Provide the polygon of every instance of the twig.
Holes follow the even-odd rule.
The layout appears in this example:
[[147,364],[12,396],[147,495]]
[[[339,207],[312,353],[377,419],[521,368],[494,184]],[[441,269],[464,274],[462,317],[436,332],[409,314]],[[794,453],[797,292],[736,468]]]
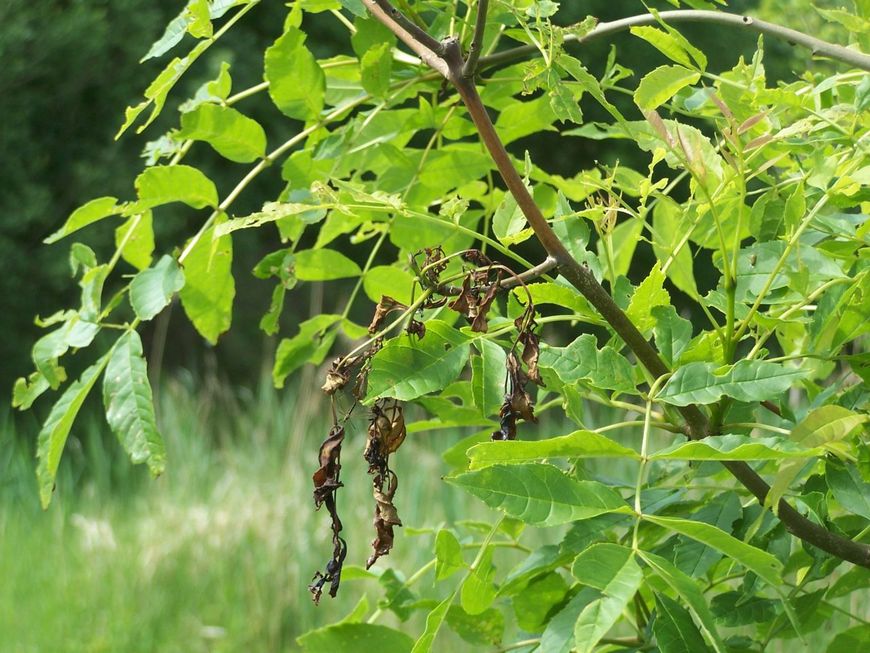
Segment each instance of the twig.
[[[658,19],[651,14],[642,14],[614,21],[600,23],[589,32],[581,36],[567,34],[564,38],[564,43],[582,44],[639,26],[654,26],[659,24],[659,19],[666,23],[701,23],[737,27],[771,36],[808,49],[815,55],[825,56],[870,72],[870,55],[819,39],[789,28],[750,17],[709,10],[673,10],[658,12]],[[485,66],[499,65],[539,53],[534,45],[524,45],[485,57],[480,61]]]
[[479,60],[483,47],[488,9],[488,0],[478,0],[477,13],[475,27],[467,58],[463,67],[463,76],[466,78],[473,78],[476,72]]

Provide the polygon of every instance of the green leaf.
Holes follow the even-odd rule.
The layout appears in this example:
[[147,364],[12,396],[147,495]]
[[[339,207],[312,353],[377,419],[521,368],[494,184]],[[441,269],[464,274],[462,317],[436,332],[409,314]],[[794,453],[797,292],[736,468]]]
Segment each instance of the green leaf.
[[578,481],[568,476],[553,465],[534,463],[513,465],[496,465],[444,479],[450,483],[459,486],[482,500],[489,506],[532,525],[543,526],[552,526],[590,518],[604,513],[630,511],[616,490],[596,481]]
[[629,392],[634,390],[634,377],[632,367],[628,360],[611,347],[606,346],[599,350],[595,336],[588,334],[583,334],[566,347],[553,347],[543,344],[540,348],[539,364],[541,368],[552,369],[565,384],[580,380],[587,382],[594,387]]
[[177,82],[213,41],[208,39],[199,42],[184,58],[176,57],[164,68],[145,90],[144,95],[145,99],[137,105],[129,107],[125,110],[125,119],[115,137],[116,140],[133,124],[142,112],[151,105],[152,109],[147,121],[136,130],[139,134],[158,117],[164,106],[169,93]]
[[681,353],[685,349],[692,337],[692,327],[691,322],[679,316],[673,306],[658,306],[652,308],[651,314],[655,322],[654,332],[655,342],[663,359],[669,367],[674,365],[679,361]]
[[370,48],[362,57],[360,62],[361,82],[364,89],[374,97],[384,97],[390,89],[390,80],[392,69],[392,48],[390,43],[384,42]]
[[634,553],[630,548],[610,543],[602,543],[593,545],[578,555],[572,565],[572,574],[584,585],[598,589],[607,596],[628,602],[632,599],[642,579],[642,573],[634,558]]
[[525,288],[516,288],[513,292],[518,299],[525,301],[527,289],[531,295],[535,306],[550,304],[560,306],[586,318],[594,323],[600,321],[600,319],[583,296],[575,288],[556,282],[541,282],[537,283],[527,284]]
[[728,434],[697,441],[676,443],[648,457],[652,460],[715,460],[719,461],[740,460],[778,460],[798,458],[805,459],[825,454],[822,448],[804,448],[787,439],[779,437],[768,437],[762,438],[733,434]]
[[372,359],[368,382],[367,404],[379,397],[390,397],[405,401],[442,389],[457,378],[465,366],[469,355],[469,339],[442,321],[432,319],[426,323],[426,336],[421,339],[411,335],[403,335],[388,341]]
[[182,202],[193,208],[218,207],[218,194],[214,183],[199,170],[190,166],[177,164],[169,166],[153,166],[148,168],[136,178],[135,185],[139,199],[135,204],[135,210],[140,211],[173,202]]
[[569,602],[557,613],[550,619],[541,637],[540,650],[550,653],[571,653],[574,649],[574,627],[578,617],[586,606],[600,597],[600,593],[591,588],[583,588],[573,596]]
[[[495,124],[496,129],[505,145],[526,136],[546,131],[556,131],[552,124],[556,119],[556,115],[550,105],[550,99],[544,95],[533,100],[524,102],[516,100],[502,109]],[[576,106],[576,101],[572,97],[571,102]]]
[[360,276],[362,272],[361,268],[353,261],[339,252],[328,249],[319,249],[315,250],[306,250],[295,253],[295,260],[296,276],[299,280],[308,281],[323,281]]
[[62,368],[57,367],[57,360],[71,348],[82,348],[88,346],[96,336],[100,329],[98,324],[81,319],[78,314],[73,313],[61,326],[37,340],[32,349],[32,357],[36,368],[49,383],[52,388],[57,388],[66,378]]
[[480,339],[475,344],[480,353],[476,356],[471,356],[472,378],[472,395],[474,403],[485,417],[498,414],[500,407],[504,400],[506,377],[506,363],[507,357],[502,347],[490,340]]
[[506,192],[503,197],[492,218],[492,224],[493,232],[502,243],[511,244],[511,238],[523,230],[527,223],[525,216],[511,193]]
[[625,447],[602,435],[592,431],[578,430],[568,435],[534,441],[521,440],[497,442],[486,442],[472,446],[466,454],[470,460],[470,470],[478,469],[495,464],[512,464],[523,463],[550,458],[625,458],[640,459],[639,454],[632,449]]
[[862,624],[837,633],[826,649],[826,653],[842,653],[845,651],[850,651],[855,652],[867,649],[870,644],[870,624]]
[[435,575],[437,580],[441,580],[445,579],[466,566],[463,559],[461,545],[452,532],[446,529],[440,529],[437,534],[435,542],[436,570]]
[[357,623],[333,625],[306,633],[297,639],[303,653],[360,653],[360,651],[376,651],[380,653],[410,653],[414,644],[414,640],[406,634],[381,625]]
[[634,100],[640,109],[644,111],[655,109],[669,100],[678,92],[685,87],[695,83],[701,78],[699,73],[681,66],[665,65],[654,69],[643,77],[637,87],[634,94]]
[[115,230],[115,246],[120,248],[122,244],[121,255],[123,259],[132,265],[138,270],[144,270],[151,265],[153,252],[155,247],[152,214],[149,209],[142,213],[133,215]]
[[755,360],[742,360],[732,366],[718,366],[713,363],[695,362],[680,367],[657,396],[657,399],[672,405],[683,406],[694,403],[701,404],[709,404],[717,401],[724,395],[743,401],[756,403],[763,400],[774,398],[789,389],[798,381],[806,376],[806,372],[799,369],[789,368],[777,363]]
[[168,255],[164,255],[154,266],[138,273],[133,279],[130,285],[130,302],[137,316],[144,321],[152,319],[168,305],[175,293],[183,288],[185,281],[184,274],[174,259]]
[[478,615],[489,609],[497,595],[497,590],[493,582],[495,574],[495,568],[492,563],[493,546],[488,546],[477,562],[476,566],[471,567],[462,583],[460,591],[460,603],[464,611],[471,615]]
[[628,603],[620,597],[604,596],[589,603],[580,613],[574,627],[575,653],[592,653],[602,639],[619,619]]
[[852,513],[870,520],[870,485],[863,480],[854,465],[847,465],[827,459],[825,466],[825,476],[828,487],[839,504]]
[[653,313],[653,309],[670,305],[670,296],[664,288],[665,275],[662,273],[660,265],[656,263],[648,275],[638,287],[633,294],[626,312],[627,317],[632,321],[639,331],[645,335],[650,333],[656,324],[656,319]]
[[257,228],[267,223],[278,222],[282,233],[282,240],[297,240],[298,236],[288,237],[282,228],[282,223],[291,224],[301,231],[308,224],[316,223],[324,217],[326,210],[319,205],[300,203],[274,202],[266,202],[263,206],[262,210],[243,217],[233,218],[222,223],[216,227],[216,233],[219,237],[240,229]]
[[324,108],[325,83],[325,75],[312,54],[304,45],[306,33],[294,27],[289,27],[265,53],[264,79],[269,83],[269,93],[276,106],[288,117],[303,120],[316,119]]
[[63,449],[74,421],[84,401],[108,363],[111,352],[107,352],[95,363],[84,371],[78,380],[69,385],[52,408],[39,433],[37,444],[37,476],[40,499],[43,508],[47,508],[51,500],[56,475]]
[[505,625],[502,612],[495,608],[490,608],[477,615],[469,615],[460,606],[452,605],[447,614],[447,622],[451,630],[458,634],[465,641],[480,646],[498,646],[501,642]]
[[407,305],[411,303],[411,299],[414,277],[403,269],[393,266],[376,266],[369,269],[365,274],[363,281],[363,290],[372,302],[378,303],[384,295],[389,296]]
[[190,251],[184,262],[184,271],[185,283],[180,292],[181,304],[188,318],[200,334],[212,345],[216,344],[219,336],[230,329],[233,303],[235,295],[235,282],[232,273],[233,245],[231,236],[214,237],[214,226],[205,231]]
[[429,653],[436,637],[444,621],[448,611],[455,597],[455,593],[451,594],[438,604],[427,616],[425,630],[415,643],[411,653]]
[[22,411],[30,408],[35,400],[47,390],[51,385],[39,371],[31,373],[27,378],[18,378],[15,382],[13,390],[12,406]]
[[658,28],[649,26],[639,26],[630,28],[632,34],[646,41],[661,52],[670,59],[685,66],[692,66],[692,61],[683,43],[675,36]]
[[307,362],[311,361],[318,363],[322,361],[335,338],[336,332],[332,331],[324,339],[323,334],[333,325],[342,319],[342,315],[321,314],[301,323],[297,335],[289,339],[282,339],[277,349],[273,371],[273,380],[276,388],[282,388],[286,377]]
[[128,331],[116,342],[107,365],[103,383],[103,397],[107,421],[135,465],[145,461],[154,477],[161,474],[165,467],[165,450],[163,441],[157,429],[152,393],[140,338],[136,331]]
[[47,244],[53,243],[78,230],[103,219],[120,213],[124,207],[118,204],[117,198],[107,196],[91,200],[75,210],[67,219],[63,226],[42,241]]
[[717,528],[708,524],[678,518],[644,515],[643,519],[687,536],[705,544],[738,562],[756,574],[774,587],[779,587],[783,570],[782,564],[777,558],[766,552],[745,543]]
[[656,638],[656,642],[661,653],[694,653],[709,650],[702,636],[687,610],[677,602],[664,595],[656,594],[656,617],[653,627],[653,632]]
[[550,613],[565,601],[569,588],[564,578],[558,573],[551,571],[534,578],[512,596],[512,605],[517,624],[522,630],[529,632],[541,632],[545,630]]
[[695,615],[708,639],[712,644],[717,653],[724,653],[728,650],[718,633],[714,618],[709,607],[709,602],[693,579],[681,571],[665,558],[640,549],[638,553],[639,557],[664,581],[666,585],[675,591]]
[[176,139],[189,139],[206,142],[225,158],[235,162],[245,163],[254,161],[265,156],[266,146],[266,135],[260,124],[231,107],[208,103],[204,103],[192,111],[181,114],[181,129],[174,135]]
[[693,272],[693,259],[690,245],[683,240],[688,226],[684,207],[668,197],[661,197],[653,209],[653,226],[652,243],[654,252],[659,262],[666,268],[668,277],[675,286],[693,298],[699,296]]

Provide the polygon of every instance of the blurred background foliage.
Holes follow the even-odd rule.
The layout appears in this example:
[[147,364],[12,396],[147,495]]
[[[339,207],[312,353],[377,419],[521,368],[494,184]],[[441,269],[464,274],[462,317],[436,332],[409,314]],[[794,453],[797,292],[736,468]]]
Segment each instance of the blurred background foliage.
[[[272,286],[247,274],[261,256],[279,245],[259,229],[235,239],[237,292],[233,332],[212,349],[176,314],[166,311],[144,336],[156,388],[158,413],[171,461],[166,476],[152,482],[143,467],[133,468],[109,434],[96,405],[73,432],[60,470],[58,496],[48,512],[39,511],[34,474],[34,436],[48,403],[22,416],[0,411],[0,651],[219,651],[287,649],[299,633],[346,611],[366,591],[374,602],[382,592],[373,581],[348,593],[318,617],[304,587],[317,566],[326,531],[322,516],[309,510],[310,466],[326,425],[315,371],[307,368],[280,394],[270,387],[269,373],[275,342],[256,327],[268,305]],[[129,198],[145,145],[178,123],[171,106],[147,134],[112,140],[127,105],[134,104],[166,59],[136,63],[185,3],[181,0],[6,0],[0,4],[0,181],[0,392],[8,398],[14,379],[30,372],[29,351],[40,332],[32,318],[74,304],[78,290],[68,273],[69,240],[48,247],[41,243],[79,205],[101,194]],[[235,92],[262,81],[262,48],[280,35],[285,4],[264,1],[199,62],[171,96],[175,106],[229,61]],[[411,441],[396,464],[415,464],[415,485],[402,489],[402,508],[410,526],[477,516],[470,504],[439,480],[444,468],[438,454],[460,437],[443,431]],[[572,174],[599,161],[637,163],[637,154],[616,141],[569,140],[567,148],[556,134],[519,141],[545,169]],[[749,11],[833,41],[839,35],[801,0],[743,0],[729,3],[731,11]],[[730,68],[740,56],[751,57],[757,39],[734,31],[688,25],[680,29],[709,56],[711,70]],[[312,313],[341,306],[349,290],[340,281],[297,289],[285,308],[281,336]],[[781,42],[766,42],[768,84],[808,69],[827,69]],[[326,14],[308,18],[309,43],[319,57],[349,50],[346,31]],[[644,10],[641,2],[563,1],[563,21],[576,21],[591,13],[606,21]],[[621,64],[635,71],[635,79],[663,61],[646,44],[624,33],[615,37]],[[297,129],[261,95],[246,101],[242,109],[263,124],[275,144]],[[277,165],[250,188],[233,208],[238,216],[260,208],[263,197],[275,197],[283,185]],[[158,250],[194,231],[191,217],[166,209],[157,222]],[[414,570],[428,557],[429,539],[414,547],[412,530],[405,528],[390,565]],[[219,188],[230,188],[243,172],[217,160],[205,146],[193,149],[194,164],[206,166]],[[363,501],[345,524],[357,554],[370,536],[369,506]],[[611,44],[598,42],[579,53],[593,72],[601,73]],[[112,232],[95,228],[84,233],[88,243],[105,253]],[[603,118],[597,105],[582,107],[590,120]],[[370,308],[358,301],[356,319],[363,323]],[[544,422],[541,428],[563,433],[558,422]]]

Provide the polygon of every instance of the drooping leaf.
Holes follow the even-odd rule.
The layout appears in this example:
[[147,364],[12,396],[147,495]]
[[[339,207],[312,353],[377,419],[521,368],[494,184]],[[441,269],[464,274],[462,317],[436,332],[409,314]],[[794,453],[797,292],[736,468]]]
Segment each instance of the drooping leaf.
[[67,219],[63,226],[52,234],[44,239],[44,243],[51,244],[78,230],[103,219],[107,217],[119,214],[123,209],[116,197],[101,197],[89,201],[74,211]]
[[183,288],[185,281],[184,274],[174,258],[165,254],[154,266],[138,273],[133,279],[130,285],[130,302],[137,316],[144,321],[152,319],[168,305],[175,293]]
[[639,459],[640,455],[632,449],[619,444],[605,436],[592,431],[580,430],[567,435],[535,441],[523,440],[481,443],[470,448],[467,453],[470,461],[470,470],[478,469],[495,464],[519,464],[547,458],[624,458]]
[[47,508],[51,500],[56,475],[63,449],[75,419],[83,403],[108,363],[111,352],[107,352],[95,363],[86,369],[78,380],[69,385],[52,408],[39,433],[37,444],[37,475],[40,499],[43,508]]
[[802,369],[789,368],[777,363],[757,360],[742,360],[732,366],[718,366],[714,363],[695,362],[680,367],[657,396],[659,400],[674,405],[683,406],[694,403],[707,404],[717,402],[722,395],[730,396],[741,401],[754,402],[774,398],[791,387],[795,383],[807,375]]
[[216,344],[219,336],[230,329],[233,303],[235,295],[235,280],[232,274],[233,244],[230,235],[214,238],[214,226],[205,231],[184,260],[184,274],[185,282],[180,292],[181,304],[190,321],[201,335],[212,344]]
[[769,553],[741,541],[729,534],[711,525],[680,518],[644,515],[644,520],[657,524],[703,543],[719,551],[743,565],[773,586],[778,587],[781,580],[783,565],[779,560]]
[[260,124],[231,107],[208,103],[203,103],[194,110],[182,114],[180,131],[175,134],[176,139],[189,139],[208,142],[219,154],[231,161],[242,163],[251,162],[263,157],[266,149],[266,135]]
[[165,450],[163,441],[157,429],[152,393],[140,337],[136,331],[128,331],[117,341],[107,365],[103,385],[103,398],[107,420],[133,463],[146,462],[153,476],[161,474],[165,467]]
[[560,605],[564,603],[569,591],[569,586],[561,574],[551,571],[539,575],[534,578],[512,596],[512,605],[517,625],[525,631],[537,633],[545,630],[549,614]]
[[596,481],[578,481],[568,476],[554,466],[545,464],[518,464],[514,465],[497,465],[447,478],[447,481],[462,488],[481,499],[489,506],[503,511],[510,516],[532,525],[551,526],[588,518],[607,513],[628,511],[626,504],[615,490]]
[[426,335],[421,339],[411,335],[402,335],[387,342],[371,361],[366,402],[372,401],[378,397],[391,397],[405,401],[442,389],[457,378],[468,360],[470,343],[468,338],[445,323],[438,320],[431,320],[426,323]]

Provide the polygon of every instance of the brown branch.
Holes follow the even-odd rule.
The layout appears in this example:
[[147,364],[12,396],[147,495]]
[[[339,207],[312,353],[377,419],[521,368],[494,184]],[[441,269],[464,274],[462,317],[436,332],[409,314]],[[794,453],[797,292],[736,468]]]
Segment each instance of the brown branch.
[[[486,147],[498,168],[505,183],[545,250],[555,261],[561,274],[584,295],[654,377],[660,377],[671,372],[656,351],[597,280],[589,269],[575,260],[552,229],[531,196],[498,135],[472,80],[464,76],[464,63],[458,39],[448,39],[440,44],[440,53],[430,52],[446,69],[446,76],[456,87]],[[840,536],[807,519],[785,501],[779,500],[777,514],[789,532],[801,539],[844,560],[870,569],[870,547]],[[771,488],[746,462],[731,461],[722,463],[762,504]],[[697,406],[676,407],[686,422],[688,438],[699,440],[712,435],[708,416]],[[406,32],[400,37],[415,53],[426,47]],[[398,35],[401,26],[393,22],[388,12],[374,14]],[[363,0],[370,6],[375,0]],[[390,4],[383,0],[377,0],[381,4]]]
[[486,24],[486,20],[488,12],[488,0],[478,0],[477,13],[475,27],[467,58],[463,67],[463,76],[467,78],[473,78],[477,70],[479,59],[483,48]]

